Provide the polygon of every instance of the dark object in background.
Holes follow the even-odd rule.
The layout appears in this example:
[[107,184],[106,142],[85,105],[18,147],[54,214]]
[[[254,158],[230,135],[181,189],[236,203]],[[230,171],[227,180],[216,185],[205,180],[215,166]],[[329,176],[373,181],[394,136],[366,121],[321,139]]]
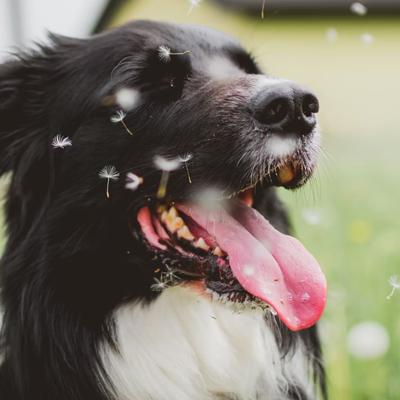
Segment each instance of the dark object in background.
[[[333,13],[353,15],[350,10],[350,6],[356,1],[352,0],[266,0],[264,9],[266,14],[269,12],[288,13],[305,13],[309,14],[316,13]],[[400,0],[369,0],[360,2],[368,8],[368,14],[387,14],[395,12],[400,12]],[[253,13],[260,13],[263,5],[263,0],[213,0],[221,5],[243,11],[247,11]]]

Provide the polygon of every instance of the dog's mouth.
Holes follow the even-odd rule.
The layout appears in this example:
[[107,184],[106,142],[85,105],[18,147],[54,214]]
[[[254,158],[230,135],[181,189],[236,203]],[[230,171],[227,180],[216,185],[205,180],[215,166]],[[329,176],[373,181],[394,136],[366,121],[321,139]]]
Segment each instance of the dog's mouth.
[[[147,248],[166,268],[152,289],[161,290],[170,285],[183,281],[201,290],[203,294],[211,294],[214,299],[218,299],[229,305],[235,304],[243,307],[269,309],[278,314],[282,321],[292,330],[303,329],[313,325],[320,317],[325,307],[327,286],[325,277],[316,261],[298,240],[278,232],[253,206],[253,188],[249,188],[227,199],[209,204],[181,201],[171,201],[150,205],[140,209],[137,218],[142,234],[142,238]],[[297,177],[296,165],[283,166],[275,175],[282,185],[291,182]]]

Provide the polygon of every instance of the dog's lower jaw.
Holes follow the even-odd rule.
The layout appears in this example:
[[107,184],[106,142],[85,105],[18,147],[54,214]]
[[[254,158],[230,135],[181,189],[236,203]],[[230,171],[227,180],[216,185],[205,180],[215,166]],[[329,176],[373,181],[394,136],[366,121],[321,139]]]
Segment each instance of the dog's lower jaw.
[[120,307],[114,315],[117,332],[118,353],[108,347],[102,347],[102,357],[105,369],[110,377],[119,400],[191,400],[222,399],[251,400],[294,399],[293,391],[301,390],[302,400],[314,399],[313,390],[306,373],[307,367],[304,355],[300,348],[295,354],[282,358],[275,338],[261,313],[234,313],[222,304],[201,296],[183,287],[176,287],[165,290],[151,305],[134,303]]

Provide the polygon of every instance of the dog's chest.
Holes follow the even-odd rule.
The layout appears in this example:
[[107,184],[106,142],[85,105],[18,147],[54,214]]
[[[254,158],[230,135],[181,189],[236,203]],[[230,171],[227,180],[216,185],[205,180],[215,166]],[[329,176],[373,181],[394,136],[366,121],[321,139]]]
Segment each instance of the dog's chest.
[[119,349],[121,354],[117,355],[109,349],[104,350],[104,364],[118,392],[120,398],[128,400],[178,400],[231,399],[255,400],[260,393],[266,399],[286,398],[281,396],[286,382],[275,338],[268,328],[260,313],[242,314],[233,313],[224,306],[199,296],[184,288],[178,287],[166,290],[155,302],[148,306],[136,304],[125,306],[118,310],[116,316]]

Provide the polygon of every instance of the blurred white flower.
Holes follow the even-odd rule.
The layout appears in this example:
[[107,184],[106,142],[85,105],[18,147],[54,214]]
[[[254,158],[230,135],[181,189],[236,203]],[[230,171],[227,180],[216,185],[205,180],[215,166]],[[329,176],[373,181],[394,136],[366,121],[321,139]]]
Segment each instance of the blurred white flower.
[[127,179],[127,183],[125,184],[125,188],[133,191],[137,190],[137,189],[143,182],[143,178],[140,177],[133,173],[128,172],[126,177]]
[[110,180],[114,181],[118,181],[119,177],[120,174],[119,174],[114,166],[108,165],[109,166],[105,166],[99,173],[99,177],[102,179],[107,179],[107,191],[106,193],[108,198],[110,197],[109,194],[109,184]]
[[155,164],[158,169],[162,170],[162,174],[161,178],[160,185],[157,192],[157,198],[160,199],[164,198],[166,195],[167,188],[169,177],[169,173],[179,168],[182,163],[176,159],[168,160],[157,155],[154,159]]
[[158,169],[163,170],[161,171],[166,171],[170,172],[175,170],[179,168],[181,164],[181,162],[177,159],[168,160],[160,156],[156,156],[154,159],[154,162]]
[[71,141],[68,137],[64,138],[60,135],[58,135],[54,137],[52,143],[53,148],[60,148],[64,149],[64,147],[68,146],[72,146],[72,142]]
[[389,336],[385,327],[375,322],[364,322],[356,325],[350,330],[347,336],[347,348],[350,354],[359,359],[375,359],[384,356],[388,350],[389,346]]
[[368,33],[365,33],[361,35],[361,40],[364,44],[368,45],[372,44],[374,40],[374,36]]
[[331,42],[336,42],[338,38],[338,33],[336,29],[334,28],[329,28],[327,31],[327,39]]
[[394,293],[396,291],[394,290],[400,289],[400,279],[399,281],[398,276],[393,276],[389,279],[389,283],[393,288],[391,293],[388,297],[387,295],[387,299],[390,299]]
[[313,225],[317,225],[321,223],[322,219],[322,213],[320,209],[314,209],[310,208],[308,209],[304,209],[302,213],[303,218],[308,224]]
[[362,16],[366,15],[368,11],[366,7],[362,4],[358,2],[354,3],[350,6],[351,13],[352,12],[355,14]]
[[[126,111],[129,111],[133,109],[137,106],[139,99],[140,94],[136,90],[128,88],[123,88],[118,90],[115,94],[115,100],[119,107]],[[119,122],[121,121],[116,121]]]

